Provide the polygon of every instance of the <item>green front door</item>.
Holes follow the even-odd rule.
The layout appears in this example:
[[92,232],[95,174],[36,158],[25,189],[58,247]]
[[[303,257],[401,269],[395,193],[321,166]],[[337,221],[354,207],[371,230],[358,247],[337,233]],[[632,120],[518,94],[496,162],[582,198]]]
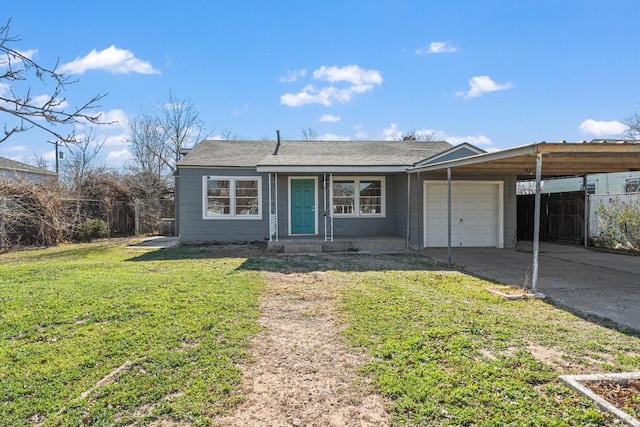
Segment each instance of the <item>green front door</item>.
[[315,223],[315,179],[291,179],[291,188],[290,192],[291,196],[291,210],[290,214],[291,222],[291,234],[315,234],[316,230]]

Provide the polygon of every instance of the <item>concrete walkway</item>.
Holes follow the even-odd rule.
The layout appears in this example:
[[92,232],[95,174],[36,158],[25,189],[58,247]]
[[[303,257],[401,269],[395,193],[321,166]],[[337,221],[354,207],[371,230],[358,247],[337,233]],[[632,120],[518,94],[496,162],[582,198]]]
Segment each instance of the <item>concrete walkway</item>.
[[[600,252],[580,247],[542,242],[540,246],[538,291],[559,304],[586,314],[594,315],[612,320],[622,326],[640,330],[640,257],[627,255]],[[452,248],[452,263],[469,273],[505,284],[523,286],[525,280],[530,284],[532,257],[532,242],[520,242],[516,249],[470,248]],[[425,255],[440,262],[447,263],[447,249],[436,248],[423,250]]]
[[158,249],[162,249],[171,247],[176,246],[180,243],[178,237],[170,236],[150,236],[152,237],[147,237],[141,242],[130,246],[127,248],[135,248]]

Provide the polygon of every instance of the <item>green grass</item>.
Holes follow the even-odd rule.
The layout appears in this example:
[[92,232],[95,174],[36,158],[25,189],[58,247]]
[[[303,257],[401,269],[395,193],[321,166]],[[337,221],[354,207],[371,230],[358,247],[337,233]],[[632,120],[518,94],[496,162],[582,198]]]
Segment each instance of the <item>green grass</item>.
[[[390,398],[393,423],[398,426],[495,425],[534,426],[608,425],[612,419],[598,411],[595,405],[558,382],[558,374],[640,370],[640,339],[633,333],[623,333],[601,322],[586,320],[539,300],[508,302],[485,291],[488,282],[454,272],[440,271],[420,257],[388,257],[397,264],[394,270],[385,270],[384,263],[368,256],[217,258],[215,246],[189,246],[149,252],[130,251],[121,243],[94,243],[0,255],[0,425],[23,426],[44,422],[44,426],[104,426],[147,425],[158,419],[208,426],[214,417],[242,399],[238,386],[241,376],[236,364],[248,357],[248,339],[257,332],[258,302],[268,271],[305,273],[323,270],[341,286],[341,312],[350,344],[366,349],[372,359],[363,369],[380,392]],[[115,382],[94,389],[85,399],[79,396],[128,360],[133,367],[118,374]],[[548,361],[535,352],[541,349],[549,350]]]
[[[571,391],[557,380],[558,375],[578,372],[635,371],[640,368],[640,340],[634,334],[626,334],[582,319],[539,300],[509,302],[486,292],[487,282],[460,274],[423,271],[386,271],[358,273],[340,273],[344,286],[345,315],[349,325],[346,334],[354,345],[366,347],[373,358],[364,371],[372,377],[382,393],[392,399],[392,414],[395,425],[427,426],[460,425],[493,426],[498,425],[537,426],[607,425],[612,419],[598,412],[594,404]],[[556,357],[544,363],[532,354],[535,348],[551,349]]]
[[[65,246],[57,248],[0,255],[0,418],[2,425],[32,425],[43,420],[46,425],[111,425],[144,424],[159,418],[188,421],[196,425],[208,425],[212,417],[237,401],[234,391],[241,377],[235,363],[246,357],[249,337],[257,331],[257,303],[264,281],[258,272],[237,270],[245,259],[210,259],[200,247],[182,247],[147,254],[125,249],[124,244],[108,243]],[[95,390],[83,400],[78,397],[126,361],[132,362],[132,368],[117,375],[117,381]]]

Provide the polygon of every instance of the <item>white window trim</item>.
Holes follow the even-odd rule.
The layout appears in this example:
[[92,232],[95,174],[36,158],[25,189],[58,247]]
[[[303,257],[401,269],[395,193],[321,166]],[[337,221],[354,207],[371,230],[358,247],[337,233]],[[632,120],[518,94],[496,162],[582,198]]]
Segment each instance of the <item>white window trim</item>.
[[[334,176],[332,178],[330,192],[330,212],[332,213],[332,217],[339,218],[382,218],[386,217],[386,181],[385,176]],[[334,198],[333,189],[333,184],[336,182],[347,181],[354,181],[357,192],[355,196],[354,214],[350,214],[334,213],[333,210],[334,206],[333,202]],[[360,204],[359,181],[376,180],[381,182],[381,213],[360,213]]]
[[[203,199],[202,204],[202,218],[205,220],[258,220],[262,219],[262,176],[212,176],[208,175],[203,177],[202,194]],[[208,202],[207,193],[207,180],[228,180],[230,183],[230,214],[216,214],[212,215],[207,213]],[[258,193],[258,215],[239,215],[235,214],[236,203],[235,196],[236,181],[241,181],[244,180],[257,181]]]

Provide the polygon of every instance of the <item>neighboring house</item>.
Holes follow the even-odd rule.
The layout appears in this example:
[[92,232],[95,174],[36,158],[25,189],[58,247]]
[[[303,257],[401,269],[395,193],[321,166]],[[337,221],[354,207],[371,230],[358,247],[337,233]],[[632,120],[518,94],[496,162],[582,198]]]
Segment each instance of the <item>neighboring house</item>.
[[[447,205],[448,196],[447,175],[441,171],[408,174],[408,170],[413,167],[429,169],[430,165],[479,155],[484,151],[466,143],[453,147],[446,142],[393,141],[228,141],[206,140],[198,144],[178,163],[176,180],[177,232],[182,242],[215,241],[283,241],[290,240],[329,241],[350,239],[383,238],[403,239],[411,248],[448,246]],[[453,174],[451,190],[455,201],[452,207],[452,246],[503,247],[505,243],[513,244],[516,233],[516,175],[475,174],[471,175]]]
[[[587,190],[588,194],[614,194],[633,193],[640,192],[640,172],[634,171],[628,171],[626,172],[600,173],[592,174],[587,176]],[[553,193],[579,191],[584,191],[584,183],[582,177],[550,179],[544,181],[543,190],[546,193]],[[635,140],[612,140],[594,139],[589,144],[630,144],[640,142]]]
[[0,157],[0,179],[24,179],[29,181],[52,182],[57,182],[57,175],[53,172],[40,168],[16,161],[2,157]]
[[[587,176],[587,190],[588,194],[612,194],[635,193],[640,192],[640,172],[629,171],[631,172],[624,172],[592,174]],[[583,180],[580,176],[575,178],[563,178],[552,180],[544,180],[544,193],[552,193],[576,191],[583,191]]]

